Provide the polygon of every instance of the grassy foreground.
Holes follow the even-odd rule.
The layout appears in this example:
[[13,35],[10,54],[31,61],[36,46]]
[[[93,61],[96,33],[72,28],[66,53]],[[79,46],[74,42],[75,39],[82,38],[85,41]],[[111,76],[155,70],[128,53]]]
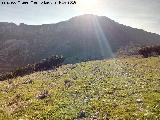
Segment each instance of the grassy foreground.
[[[11,119],[20,120],[72,120],[76,119],[93,120],[124,120],[122,119],[131,120],[160,120],[160,58],[156,57],[148,58],[136,58],[132,58],[107,60],[86,62],[78,64],[72,65],[65,65],[60,67],[53,71],[49,71],[39,72],[12,80],[0,82],[0,119],[5,120],[13,120]],[[39,97],[42,93],[44,96]]]

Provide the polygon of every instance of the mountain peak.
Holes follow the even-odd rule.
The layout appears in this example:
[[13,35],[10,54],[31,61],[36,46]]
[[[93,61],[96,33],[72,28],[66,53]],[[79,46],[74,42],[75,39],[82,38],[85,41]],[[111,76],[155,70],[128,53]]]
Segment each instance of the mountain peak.
[[[80,19],[78,20],[87,19],[93,19],[98,18],[96,19],[100,18],[98,19],[102,18],[109,19],[108,17],[104,16],[100,16],[92,14],[84,14],[82,15],[76,16],[71,18],[70,20]],[[111,20],[111,19],[110,18],[110,20]]]

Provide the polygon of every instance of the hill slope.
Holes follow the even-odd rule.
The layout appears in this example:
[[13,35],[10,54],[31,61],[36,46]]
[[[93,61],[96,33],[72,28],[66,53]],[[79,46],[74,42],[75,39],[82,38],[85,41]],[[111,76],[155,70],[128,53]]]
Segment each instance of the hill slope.
[[0,119],[5,119],[9,120],[15,118],[13,119],[46,120],[50,119],[59,120],[61,119],[66,120],[70,120],[77,119],[81,118],[94,120],[97,119],[111,120],[130,119],[134,120],[139,119],[156,120],[160,119],[160,61],[159,57],[145,58],[136,58],[132,58],[120,59],[113,59],[109,60],[85,62],[83,63],[72,65],[65,65],[60,67],[53,71],[47,71],[35,73],[31,75],[20,77],[16,79],[8,81],[0,82]]
[[146,31],[136,29],[122,25],[106,17],[97,16],[93,15],[81,15],[83,16],[78,16],[62,22],[56,24],[36,25],[29,25],[23,24],[17,25],[13,23],[0,23],[0,72],[4,72],[12,70],[18,66],[22,66],[34,63],[42,59],[56,54],[63,55],[66,59],[65,63],[74,63],[79,62],[90,59],[96,60],[111,57],[116,53],[118,49],[123,48],[130,46],[141,45],[148,44],[146,45],[156,44],[160,44],[160,36],[156,34],[145,32]]

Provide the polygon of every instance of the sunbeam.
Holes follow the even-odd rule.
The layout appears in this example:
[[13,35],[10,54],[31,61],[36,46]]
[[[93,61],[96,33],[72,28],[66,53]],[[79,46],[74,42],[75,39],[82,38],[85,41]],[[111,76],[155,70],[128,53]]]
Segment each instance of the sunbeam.
[[96,38],[97,38],[101,53],[102,57],[105,58],[109,56],[114,57],[114,54],[111,48],[106,35],[105,35],[101,26],[97,18],[95,17],[92,22],[93,22],[94,28],[96,34]]

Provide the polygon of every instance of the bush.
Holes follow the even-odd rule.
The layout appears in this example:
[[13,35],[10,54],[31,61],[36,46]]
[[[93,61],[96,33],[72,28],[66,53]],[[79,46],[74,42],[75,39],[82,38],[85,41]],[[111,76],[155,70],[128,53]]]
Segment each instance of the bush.
[[0,76],[0,81],[2,81],[8,79],[14,78],[20,76],[22,76],[33,73],[34,72],[42,71],[52,69],[59,66],[63,63],[64,59],[63,56],[59,56],[57,54],[56,56],[52,56],[46,59],[44,59],[37,63],[30,65],[28,65],[24,67],[20,67],[13,71],[13,72],[5,74]]
[[146,47],[139,46],[131,47],[127,47],[123,49],[118,50],[117,55],[117,57],[124,57],[141,55],[145,58],[153,56],[159,56],[160,54],[160,45],[154,46],[156,45],[152,46],[144,46]]
[[148,47],[144,47],[138,50],[138,53],[144,57],[147,58],[148,57],[155,56],[159,56],[160,54],[160,46],[146,46]]

